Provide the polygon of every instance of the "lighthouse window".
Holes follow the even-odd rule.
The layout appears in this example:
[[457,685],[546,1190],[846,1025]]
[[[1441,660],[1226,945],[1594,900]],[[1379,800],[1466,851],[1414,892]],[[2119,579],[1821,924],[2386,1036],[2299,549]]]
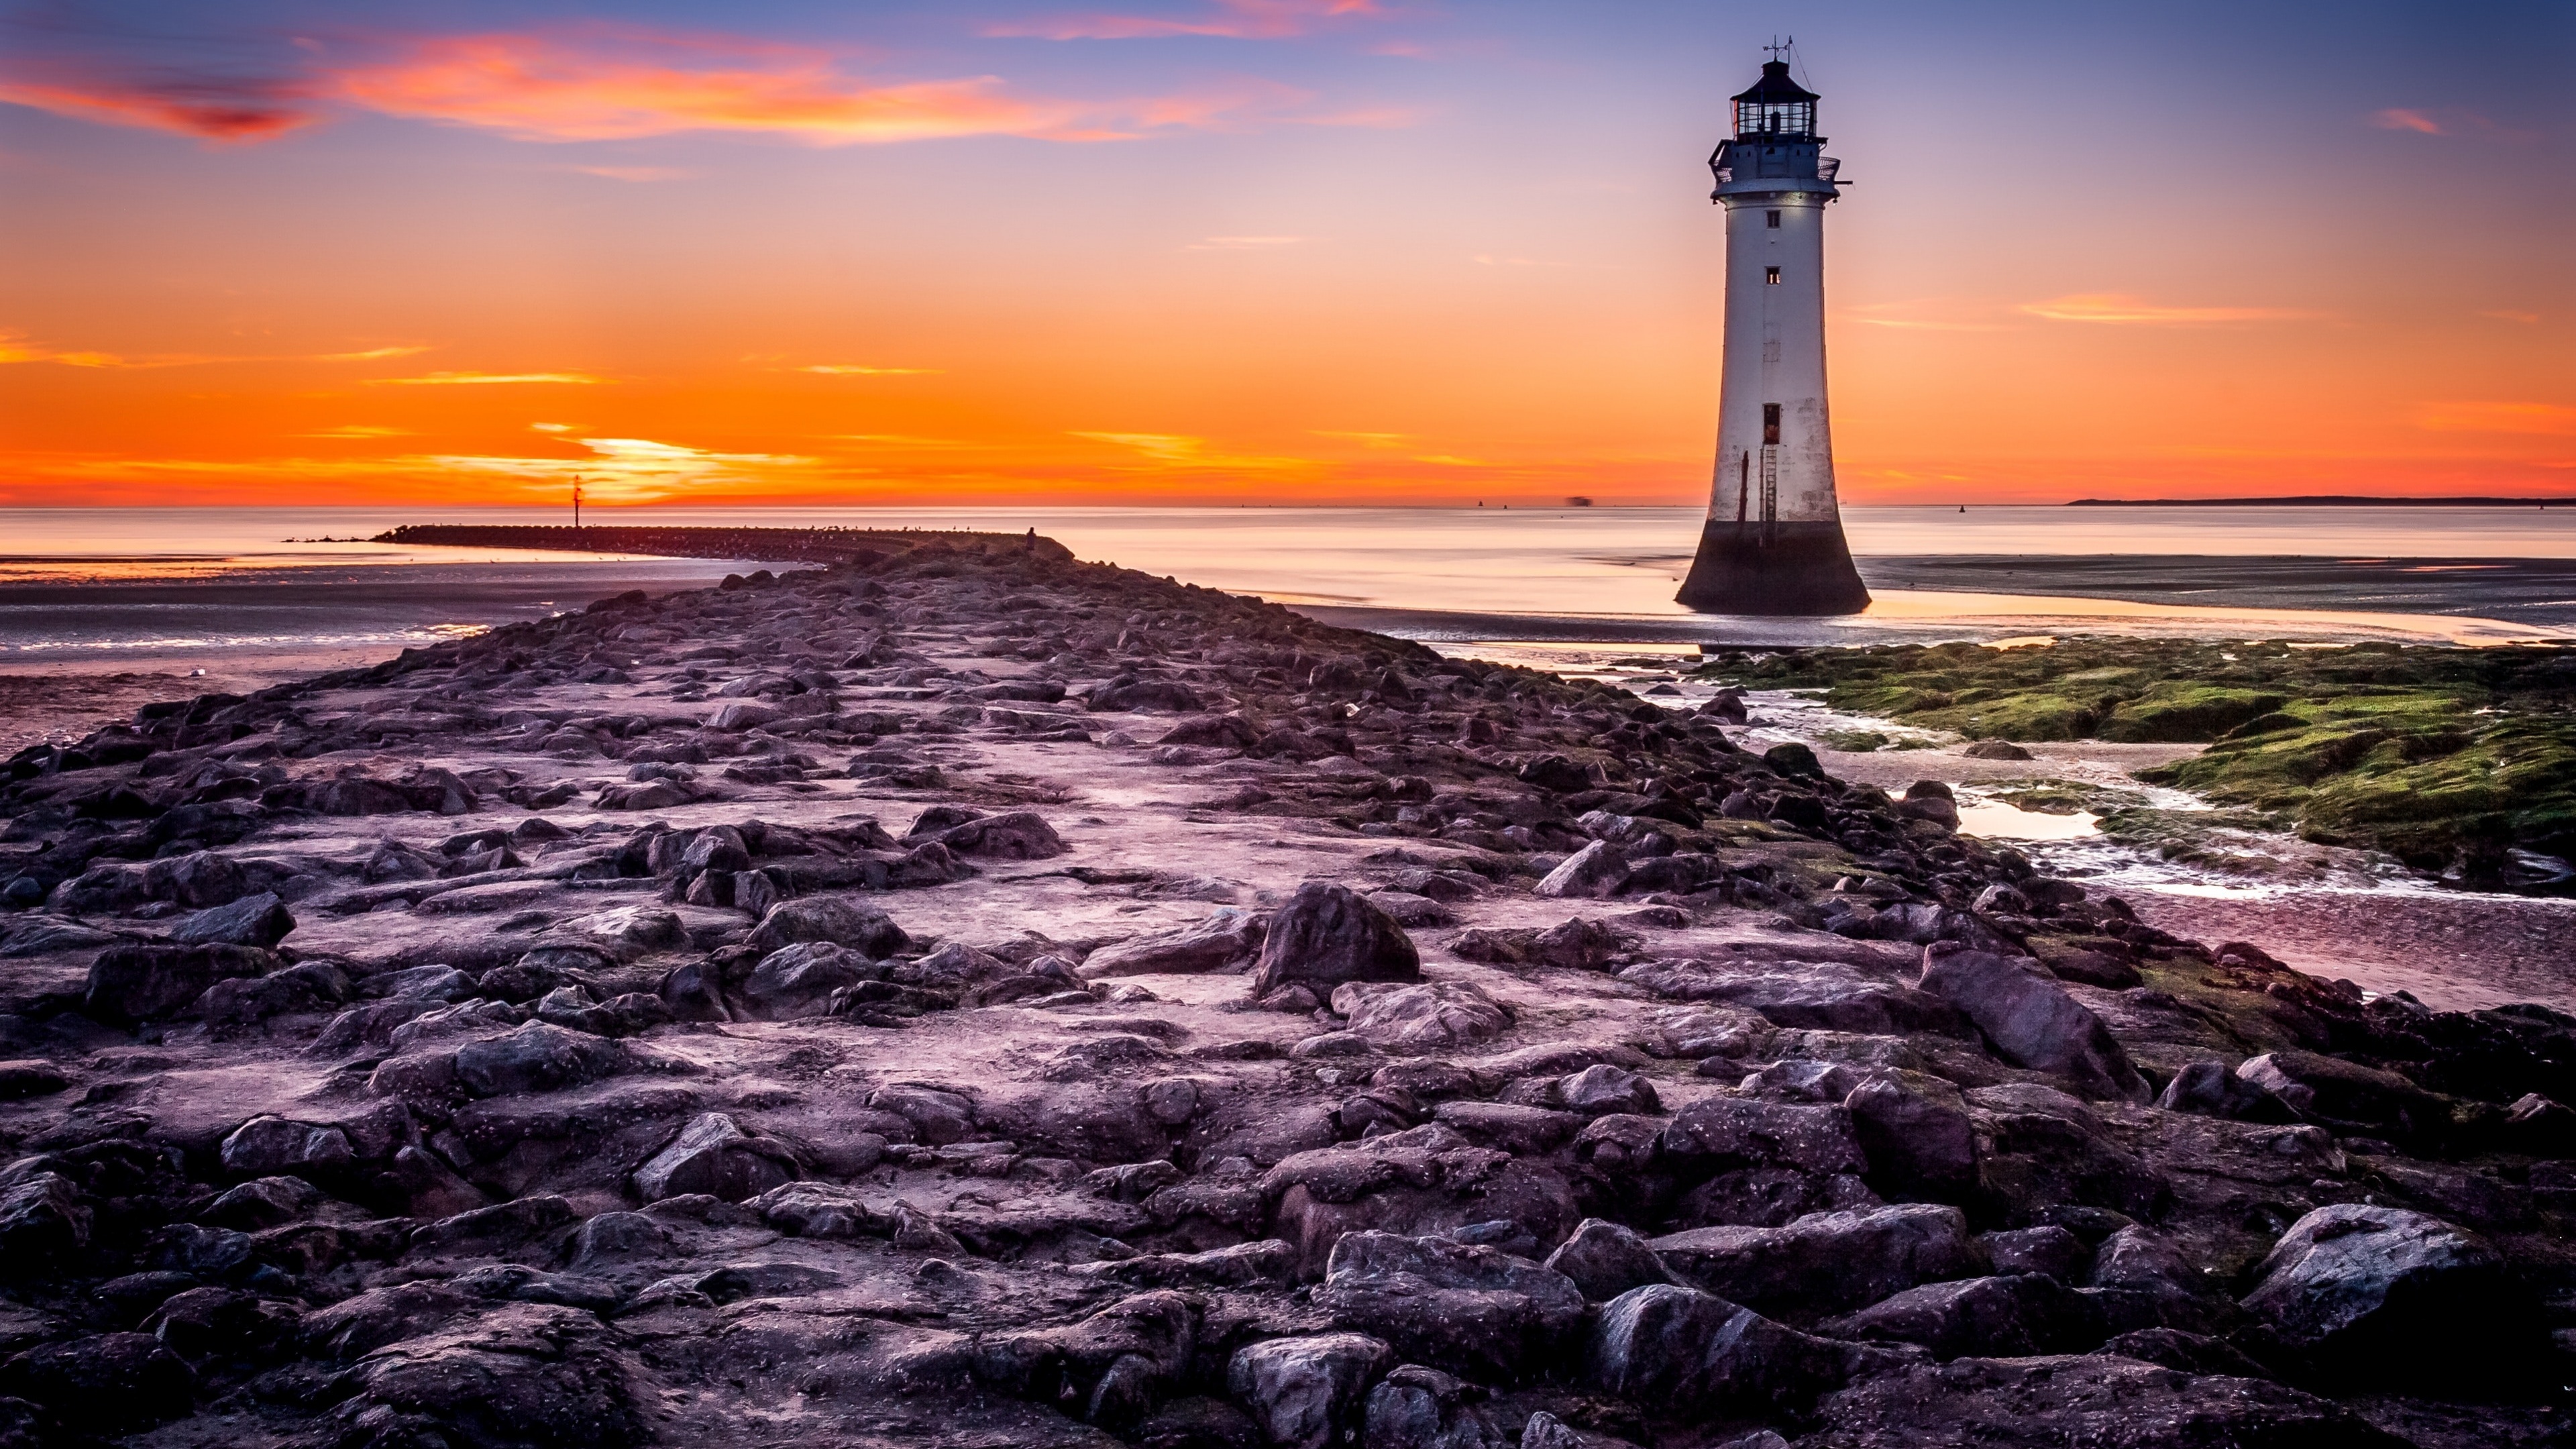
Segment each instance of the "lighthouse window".
[[1762,409],[1763,419],[1763,443],[1767,446],[1775,446],[1780,442],[1781,408],[1780,404],[1764,404]]
[[1777,285],[1781,283],[1781,268],[1777,266],[1766,267],[1766,285]]
[[1774,209],[1766,211],[1766,226],[1770,229],[1780,229],[1782,222],[1782,211]]

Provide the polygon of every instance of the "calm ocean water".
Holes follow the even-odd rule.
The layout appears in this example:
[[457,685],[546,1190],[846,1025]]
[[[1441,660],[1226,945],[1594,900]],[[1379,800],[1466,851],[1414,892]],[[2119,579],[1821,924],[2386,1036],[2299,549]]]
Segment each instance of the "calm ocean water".
[[[1534,620],[1555,621],[1546,637],[1715,638],[1837,642],[2090,628],[2128,632],[2491,640],[2532,635],[2545,612],[2489,622],[2456,606],[2420,616],[2370,604],[2294,610],[2198,605],[2151,586],[2124,600],[1880,587],[1871,613],[1848,621],[1738,627],[1686,613],[1670,601],[1700,526],[1698,509],[1002,508],[593,510],[589,522],[1037,529],[1090,558],[1288,602],[1359,611],[1353,620],[1431,637],[1461,637],[1457,628],[1405,615],[1478,616],[1466,633],[1515,638]],[[561,509],[0,509],[0,661],[21,667],[49,659],[157,658],[210,649],[399,646],[570,606],[622,587],[687,585],[742,567],[724,562],[396,547],[353,541],[405,522],[569,522]],[[2149,509],[1853,507],[1846,528],[1865,569],[1950,556],[2018,556],[2034,563],[2101,555],[2197,555],[2239,559],[2256,575],[2266,559],[2576,559],[2576,509]]]

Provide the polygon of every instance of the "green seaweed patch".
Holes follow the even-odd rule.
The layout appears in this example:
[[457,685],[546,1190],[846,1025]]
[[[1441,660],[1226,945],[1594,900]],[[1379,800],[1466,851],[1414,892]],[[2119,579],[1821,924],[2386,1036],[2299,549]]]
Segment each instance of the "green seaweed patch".
[[1831,730],[1822,732],[1817,737],[1820,742],[1837,751],[1856,753],[1874,752],[1889,747],[1892,738],[1883,732],[1864,730]]
[[2370,643],[2322,651],[2273,642],[2221,644],[2079,636],[2043,647],[1996,649],[1967,643],[1719,654],[1697,671],[1702,678],[1754,688],[1820,690],[1829,708],[1921,729],[2020,742],[2079,740],[2210,745],[2201,755],[2136,772],[2147,783],[2175,786],[2279,820],[2313,842],[2383,849],[2414,866],[2486,885],[2506,881],[2511,848],[2576,857],[2576,651],[2536,647],[2479,649]]

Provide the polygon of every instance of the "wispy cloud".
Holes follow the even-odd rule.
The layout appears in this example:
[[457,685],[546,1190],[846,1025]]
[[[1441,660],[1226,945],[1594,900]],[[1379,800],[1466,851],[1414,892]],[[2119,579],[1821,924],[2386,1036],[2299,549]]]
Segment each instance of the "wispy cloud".
[[793,369],[807,373],[834,376],[910,376],[939,374],[943,369],[908,367],[892,367],[849,364],[812,364]]
[[2207,325],[2270,321],[2312,320],[2322,315],[2311,311],[2262,307],[2201,307],[2158,305],[2123,293],[2075,294],[2041,302],[2022,304],[2017,311],[2051,320],[2101,324],[2175,326]]
[[[549,142],[621,140],[694,132],[760,134],[820,145],[879,144],[974,136],[1015,136],[1069,142],[1129,140],[1163,131],[1238,126],[1266,120],[1353,123],[1339,117],[1295,114],[1312,96],[1286,86],[1247,80],[1179,94],[1090,99],[1030,94],[993,75],[904,80],[854,73],[837,50],[736,36],[589,23],[513,32],[373,37],[332,49],[310,45],[304,70],[283,78],[247,80],[214,76],[134,77],[122,61],[51,58],[34,70],[0,61],[0,100],[91,121],[172,131],[221,142],[267,140],[314,123],[335,106]],[[577,169],[616,180],[671,180],[685,174],[659,167],[602,165]],[[1307,8],[1286,0],[1245,0],[1244,15]]]
[[1398,449],[1411,440],[1411,435],[1387,432],[1312,430],[1315,436],[1340,439],[1355,442],[1372,449]]
[[0,76],[0,102],[95,123],[178,133],[217,143],[243,143],[269,140],[317,120],[290,83],[203,77],[138,79],[57,74]]
[[2541,319],[2542,314],[2536,312],[2509,310],[2486,310],[2476,314],[2483,317],[2526,325],[2537,324]]
[[1210,451],[1206,438],[1186,435],[1092,431],[1074,431],[1071,436],[1133,450],[1149,461],[1145,466],[1181,470],[1280,472],[1312,470],[1318,466],[1312,459],[1223,454]]
[[592,457],[568,459],[483,455],[439,455],[417,460],[448,471],[525,480],[531,484],[563,485],[578,475],[593,502],[650,502],[698,489],[776,482],[812,467],[820,460],[800,455],[721,452],[645,439],[585,437],[579,440]]
[[1205,37],[1245,39],[1284,39],[1302,36],[1336,22],[1386,18],[1392,10],[1377,0],[1217,0],[1213,7],[1201,6],[1187,16],[1169,17],[1126,14],[1069,15],[1024,22],[998,22],[981,28],[987,37],[1014,37],[1058,40]]
[[1995,319],[1995,308],[1992,302],[1944,297],[1936,297],[1863,304],[1841,309],[1841,315],[1861,325],[1907,330],[1978,332],[2002,330],[2003,324]]
[[300,437],[323,439],[364,440],[417,435],[412,430],[382,425],[350,424],[318,431],[296,434]]
[[2428,402],[2418,407],[2415,425],[2426,430],[2523,434],[2576,434],[2576,406],[2520,401],[2459,400]]
[[560,385],[596,385],[606,383],[608,379],[581,373],[556,372],[516,373],[495,373],[448,371],[413,377],[370,379],[371,385],[423,386]]
[[352,352],[276,355],[240,355],[177,353],[130,355],[85,349],[60,349],[34,341],[23,332],[0,330],[0,364],[50,363],[85,369],[126,370],[251,363],[339,363],[378,360],[413,355],[429,350],[422,346],[393,346]]
[[2481,113],[2460,108],[2387,108],[2372,113],[2368,119],[2371,125],[2380,129],[2443,137],[2478,137],[2483,139],[2520,141],[2533,139],[2533,133],[2502,124]]

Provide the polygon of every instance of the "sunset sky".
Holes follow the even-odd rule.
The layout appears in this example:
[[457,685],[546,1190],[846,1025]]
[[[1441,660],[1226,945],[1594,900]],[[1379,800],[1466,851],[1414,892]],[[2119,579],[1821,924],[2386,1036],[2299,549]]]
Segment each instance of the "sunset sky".
[[556,502],[577,473],[600,503],[1244,503],[1705,502],[1719,375],[1721,228],[1704,162],[1773,35],[1791,35],[1850,189],[1828,218],[1829,357],[1842,496],[1860,504],[2333,492],[2576,494],[2576,5],[2537,3],[1668,3],[1664,0],[846,0],[833,4],[16,0],[0,6],[0,504]]

